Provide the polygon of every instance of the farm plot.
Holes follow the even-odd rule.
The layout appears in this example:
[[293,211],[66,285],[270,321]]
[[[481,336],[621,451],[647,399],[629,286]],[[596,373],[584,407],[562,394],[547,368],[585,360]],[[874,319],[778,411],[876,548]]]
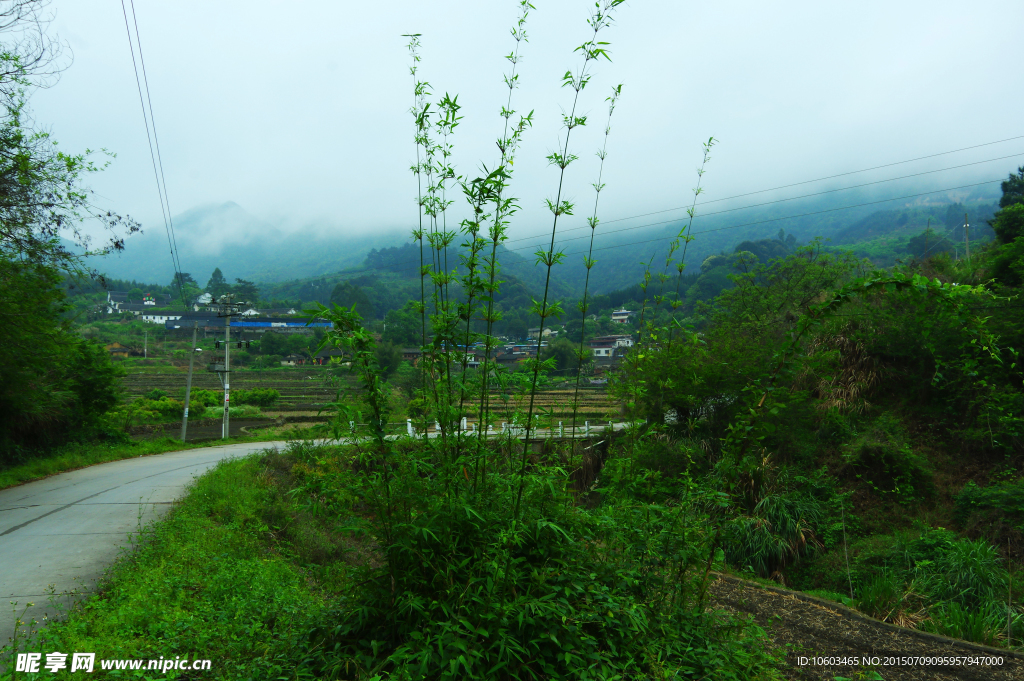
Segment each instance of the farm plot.
[[[267,371],[244,369],[231,372],[231,389],[271,388],[278,391],[281,397],[271,410],[275,412],[315,412],[336,397],[336,390],[327,383],[328,374],[322,367],[284,367]],[[129,398],[139,397],[155,389],[161,389],[176,400],[183,397],[188,367],[155,366],[151,367],[132,367],[122,383]],[[604,389],[587,387],[580,390],[579,421],[617,418],[620,406]],[[534,410],[551,418],[564,419],[571,418],[573,391],[570,387],[538,391]],[[494,389],[490,397],[491,410],[496,420],[526,407],[523,396],[506,395]],[[222,386],[217,375],[202,369],[193,373],[193,388],[220,391]],[[345,378],[345,392],[351,396],[361,391],[353,379]],[[466,399],[466,413],[471,416],[479,410],[479,399]]]
[[[322,405],[334,399],[336,393],[324,382],[325,372],[317,367],[283,367],[272,371],[242,370],[232,372],[230,382],[232,389],[272,388],[282,395],[274,407],[275,411],[306,412],[319,410]],[[124,378],[123,383],[127,395],[132,398],[141,396],[154,389],[164,390],[171,397],[178,399],[183,398],[187,375],[187,367],[182,367],[174,373],[154,372],[147,369],[133,370]],[[217,374],[198,369],[193,375],[193,389],[222,390],[222,385]]]

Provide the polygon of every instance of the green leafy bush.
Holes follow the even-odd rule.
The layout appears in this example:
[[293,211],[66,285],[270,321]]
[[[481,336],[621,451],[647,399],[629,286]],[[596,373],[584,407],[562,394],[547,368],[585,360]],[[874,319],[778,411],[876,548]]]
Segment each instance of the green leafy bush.
[[807,495],[798,492],[768,493],[756,505],[751,514],[739,517],[730,527],[723,547],[728,561],[737,566],[750,569],[760,576],[768,577],[801,558],[811,554],[821,546],[814,530],[824,518],[825,510],[821,502]]
[[[249,405],[242,405],[240,406],[233,406],[229,408],[229,418],[249,418],[261,416],[259,408]],[[218,406],[206,407],[202,415],[203,418],[213,418],[215,419],[223,417],[223,407]]]
[[[965,607],[978,608],[987,603],[1006,598],[1008,575],[994,546],[983,540],[962,540],[944,542],[933,554],[933,560],[919,559],[914,561],[915,570],[921,575],[922,589],[936,599],[959,603]],[[913,555],[914,543],[907,547],[908,554]]]
[[910,591],[899,576],[890,571],[885,571],[875,576],[858,590],[855,607],[859,610],[873,617],[886,621],[901,609]]
[[1024,523],[1024,479],[981,487],[972,481],[968,482],[956,497],[956,520],[963,527],[972,526],[980,522],[988,522],[1007,521],[1016,525],[1019,530]]
[[[427,472],[439,470],[436,456],[411,449],[393,453],[388,499],[378,496],[383,488],[359,477],[362,493],[394,508],[403,519],[389,529],[377,520],[376,536],[392,535],[384,567],[367,573],[351,597],[352,606],[340,608],[310,633],[311,646],[334,652],[323,657],[317,673],[355,679],[380,674],[402,677],[446,679],[504,678],[513,679],[557,678],[596,679],[651,676],[657,670],[698,677],[711,674],[724,679],[756,678],[746,671],[764,672],[772,666],[768,657],[736,640],[696,604],[701,598],[702,565],[709,549],[701,492],[685,509],[648,504],[606,505],[594,512],[573,504],[559,470],[541,467],[523,479],[522,515],[518,522],[509,516],[518,492],[518,477],[494,474],[487,478],[487,489],[465,497],[445,494],[446,479]],[[331,458],[324,449],[304,445],[307,465],[329,469]],[[338,484],[317,484],[330,510]],[[354,461],[369,461],[357,453]]]
[[209,390],[197,389],[193,389],[190,394],[190,409],[199,410],[203,408],[221,405],[223,400],[223,394]]
[[902,425],[897,417],[889,411],[881,415],[848,446],[844,458],[858,477],[868,483],[876,492],[894,495],[900,502],[907,503],[933,497],[935,489],[931,467],[926,458],[914,452],[909,443]]
[[276,389],[268,388],[256,388],[254,389],[242,389],[234,390],[231,395],[232,402],[242,405],[250,405],[264,408],[271,407],[280,397],[280,393]]
[[[929,609],[929,617],[921,623],[920,629],[926,631],[991,646],[999,645],[1004,640],[1007,627],[1007,615],[1006,604],[989,601],[977,608],[968,608],[955,601],[937,605]],[[1014,612],[1014,620],[1019,620],[1019,614]]]

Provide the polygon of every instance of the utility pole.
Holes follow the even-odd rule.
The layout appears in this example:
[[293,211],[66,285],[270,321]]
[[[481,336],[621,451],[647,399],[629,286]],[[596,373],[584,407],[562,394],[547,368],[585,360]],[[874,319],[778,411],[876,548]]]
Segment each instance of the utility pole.
[[966,257],[969,267],[970,265],[970,260],[969,237],[969,227],[968,216],[965,212],[965,219],[964,226],[965,230],[966,250]]
[[148,359],[148,329],[144,331],[144,359]]
[[184,409],[181,432],[181,437],[182,443],[186,441],[190,399],[190,394],[192,379],[194,362],[194,358],[197,351],[196,345],[197,337],[198,319],[194,323],[192,343],[190,348],[189,361],[189,367],[184,404]]
[[230,319],[233,311],[231,303],[231,296],[226,294],[227,304],[225,307],[225,349],[224,380],[224,406],[222,426],[222,439],[227,439],[229,435],[230,380]]
[[[225,318],[225,352],[223,364],[211,363],[207,370],[218,374],[224,388],[223,414],[222,421],[222,438],[226,439],[229,435],[230,380],[230,318],[236,312],[232,294],[226,294],[219,299],[222,311],[220,315]],[[219,348],[220,341],[216,341],[215,347]]]

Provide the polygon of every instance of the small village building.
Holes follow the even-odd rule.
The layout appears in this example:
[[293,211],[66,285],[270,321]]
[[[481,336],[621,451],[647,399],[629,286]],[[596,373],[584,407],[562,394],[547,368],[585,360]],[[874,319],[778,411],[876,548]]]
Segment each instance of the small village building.
[[159,324],[165,324],[169,321],[175,321],[181,319],[183,315],[179,312],[163,311],[157,311],[144,312],[139,315],[141,320],[148,323]]
[[593,339],[587,342],[588,347],[592,350],[593,356],[596,358],[612,358],[615,354],[615,344],[614,340],[602,339]]
[[312,363],[316,365],[323,365],[330,364],[335,357],[340,361],[346,357],[346,353],[342,350],[337,348],[325,348],[317,353],[313,358]]
[[117,342],[106,345],[106,348],[111,357],[128,357],[131,353],[131,349]]
[[613,311],[611,315],[611,321],[614,323],[627,324],[635,313],[635,311],[631,311],[624,308]]

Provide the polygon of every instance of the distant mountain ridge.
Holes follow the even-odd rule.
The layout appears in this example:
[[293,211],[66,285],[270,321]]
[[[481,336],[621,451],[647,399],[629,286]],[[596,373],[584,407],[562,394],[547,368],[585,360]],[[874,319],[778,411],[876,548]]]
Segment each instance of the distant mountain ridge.
[[[182,269],[192,275],[200,285],[205,283],[214,269],[219,267],[230,281],[239,278],[267,283],[322,275],[358,265],[372,248],[393,245],[404,237],[398,230],[374,230],[372,234],[348,235],[333,225],[311,224],[294,231],[286,231],[279,226],[250,214],[234,201],[191,208],[173,218],[175,240]],[[93,267],[113,278],[168,284],[174,276],[167,233],[162,224],[143,225],[144,232],[127,239],[122,253],[94,259]]]
[[[202,286],[218,266],[229,281],[239,278],[257,282],[264,288],[296,292],[313,279],[321,289],[327,281],[336,282],[387,270],[400,277],[418,277],[418,247],[410,244],[408,229],[369,229],[357,234],[332,224],[314,223],[292,231],[252,215],[231,201],[192,208],[174,218],[176,239],[182,267]],[[820,236],[840,246],[884,235],[901,236],[914,230],[922,231],[929,215],[942,224],[947,206],[967,209],[980,229],[982,220],[991,214],[993,187],[969,192],[930,194],[911,200],[877,201],[878,194],[851,192],[806,200],[724,210],[698,208],[692,231],[696,238],[685,248],[688,273],[694,272],[709,255],[732,252],[739,242],[775,237],[780,229],[804,242]],[[596,295],[631,287],[642,278],[645,262],[656,272],[664,271],[668,245],[687,225],[685,218],[647,225],[621,221],[597,228],[593,255],[598,264],[591,270],[590,291]],[[111,277],[164,284],[171,281],[172,269],[166,233],[161,225],[145,225],[145,233],[128,238],[124,253],[99,259],[93,266]],[[552,274],[553,295],[572,298],[581,293],[587,273],[582,261],[589,245],[589,228],[562,228],[555,243],[567,254],[563,263]],[[532,252],[545,245],[549,237],[514,237],[503,246],[502,267],[535,295],[543,292],[545,271],[536,265]],[[386,265],[376,257],[367,258],[373,250],[393,252],[397,259]],[[458,255],[451,254],[448,270],[458,265]],[[678,260],[682,255],[682,248],[673,255]]]

